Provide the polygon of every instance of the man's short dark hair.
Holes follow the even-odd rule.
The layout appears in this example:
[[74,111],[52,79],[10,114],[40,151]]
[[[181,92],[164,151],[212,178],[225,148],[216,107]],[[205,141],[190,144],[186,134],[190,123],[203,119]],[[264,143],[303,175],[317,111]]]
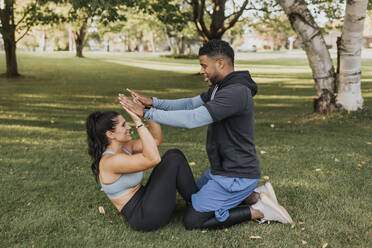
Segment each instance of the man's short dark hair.
[[199,52],[199,56],[201,56],[205,55],[209,57],[223,56],[229,59],[232,65],[234,65],[234,52],[232,48],[229,44],[228,42],[221,40],[212,40],[204,43],[202,47],[200,47]]

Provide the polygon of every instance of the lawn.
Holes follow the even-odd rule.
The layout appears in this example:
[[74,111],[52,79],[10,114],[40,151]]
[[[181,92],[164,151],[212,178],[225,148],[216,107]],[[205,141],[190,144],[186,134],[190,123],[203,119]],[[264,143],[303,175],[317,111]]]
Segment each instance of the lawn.
[[[208,88],[198,75],[198,60],[176,60],[160,57],[116,54],[88,54],[83,60],[66,53],[36,54],[20,53],[18,57],[19,69],[24,77],[12,80],[0,77],[0,166],[1,174],[0,201],[0,247],[242,247],[321,247],[327,243],[329,247],[372,247],[372,237],[372,101],[372,60],[363,60],[363,94],[368,110],[358,113],[336,113],[326,116],[312,114],[312,100],[315,94],[311,73],[305,59],[260,59],[237,61],[237,69],[249,69],[260,88],[255,100],[255,114],[256,126],[255,141],[263,176],[268,176],[277,192],[278,199],[287,209],[296,223],[293,227],[276,223],[261,225],[255,222],[247,222],[227,229],[214,231],[186,231],[182,223],[182,216],[185,206],[179,195],[174,216],[169,225],[155,232],[147,233],[133,231],[96,184],[91,172],[86,142],[85,119],[89,113],[98,110],[120,110],[116,95],[128,87],[146,95],[169,99],[195,96]],[[180,148],[189,160],[196,163],[191,168],[197,179],[209,166],[205,151],[206,126],[191,130],[179,129],[163,126],[165,141],[161,148],[161,154],[171,148]],[[4,54],[0,54],[0,73],[5,72]],[[104,206],[105,215],[99,213],[98,206]],[[258,235],[262,239],[250,239]],[[150,173],[146,172],[145,181]]]

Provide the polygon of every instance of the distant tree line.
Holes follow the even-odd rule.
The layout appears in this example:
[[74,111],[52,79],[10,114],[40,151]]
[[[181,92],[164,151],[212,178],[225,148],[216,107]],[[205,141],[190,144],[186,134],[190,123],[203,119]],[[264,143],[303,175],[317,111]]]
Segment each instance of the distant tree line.
[[[110,49],[110,34],[119,32],[130,47],[132,41],[141,40],[144,33],[134,31],[135,24],[140,29],[145,29],[153,51],[155,50],[154,38],[161,28],[169,46],[174,53],[183,54],[187,46],[187,41],[197,38],[203,41],[226,38],[231,42],[244,31],[241,23],[259,30],[271,29],[273,37],[278,34],[294,35],[301,40],[303,48],[306,52],[313,75],[317,96],[314,102],[314,108],[316,112],[327,113],[337,109],[344,109],[351,111],[363,108],[363,99],[361,95],[360,77],[361,53],[363,26],[366,15],[367,9],[372,9],[372,1],[364,0],[318,0],[314,1],[306,0],[270,0],[266,1],[256,0],[155,0],[92,0],[88,1],[74,0],[17,0],[4,0],[0,10],[0,17],[1,23],[0,32],[3,38],[7,69],[6,77],[19,77],[16,56],[17,43],[35,26],[53,26],[67,24],[71,27],[76,50],[76,56],[83,57],[83,49],[86,43],[89,25],[96,23],[98,37],[105,39],[106,49]],[[343,31],[338,43],[338,65],[335,70],[327,47],[324,40],[325,27],[320,27],[315,20],[320,15],[325,16],[332,22],[336,23]],[[128,29],[129,22],[133,27]],[[133,20],[139,20],[136,24]]]

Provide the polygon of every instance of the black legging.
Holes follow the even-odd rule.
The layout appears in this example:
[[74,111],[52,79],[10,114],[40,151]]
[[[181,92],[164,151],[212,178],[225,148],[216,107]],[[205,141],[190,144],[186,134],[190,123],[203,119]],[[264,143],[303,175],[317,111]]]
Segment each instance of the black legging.
[[244,221],[251,220],[251,212],[249,206],[242,206],[234,208],[229,210],[229,217],[223,222],[219,222],[216,218],[214,212],[198,212],[190,205],[187,209],[183,219],[185,228],[189,230],[194,229],[215,229],[226,228],[236,224],[238,224]]
[[184,222],[186,229],[199,229],[203,228],[212,229],[225,228],[251,219],[251,212],[248,206],[234,208],[229,211],[230,215],[225,222],[219,222],[215,217],[214,212],[198,212],[194,210],[191,204],[191,195],[197,192],[197,188],[191,170],[185,157],[181,151],[177,149],[173,149],[167,151],[163,156],[161,162],[154,168],[146,185],[140,188],[131,199],[123,208],[121,212],[126,218],[133,229],[143,231],[150,231],[155,230],[169,223],[172,214],[175,206],[176,194],[176,189],[186,202],[188,207],[184,216]]
[[174,149],[167,151],[163,156],[161,162],[154,168],[146,185],[146,186],[140,188],[127,204],[123,208],[121,212],[126,218],[133,229],[144,231],[149,231],[157,229],[165,225],[169,222],[175,206],[176,198],[176,189],[187,203],[191,203],[191,195],[198,191],[197,189],[194,178],[184,154],[180,150]]

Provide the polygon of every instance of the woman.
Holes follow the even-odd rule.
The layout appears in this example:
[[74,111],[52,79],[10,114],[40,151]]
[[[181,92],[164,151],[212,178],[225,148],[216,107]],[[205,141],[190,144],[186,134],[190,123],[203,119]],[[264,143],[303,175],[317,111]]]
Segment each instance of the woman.
[[[143,124],[140,118],[129,110],[124,108],[128,113],[135,124],[140,140],[132,140],[130,132],[131,128],[123,117],[116,112],[96,112],[89,115],[86,122],[89,152],[93,162],[91,167],[95,177],[100,183],[103,189],[116,208],[125,216],[132,228],[136,230],[149,231],[157,229],[167,224],[170,219],[175,206],[177,189],[186,203],[190,203],[192,194],[196,192],[197,188],[191,170],[185,157],[181,151],[175,149],[167,151],[161,159],[158,148],[163,139],[160,125],[148,120],[149,129]],[[146,185],[142,186],[143,171],[154,167]]]

